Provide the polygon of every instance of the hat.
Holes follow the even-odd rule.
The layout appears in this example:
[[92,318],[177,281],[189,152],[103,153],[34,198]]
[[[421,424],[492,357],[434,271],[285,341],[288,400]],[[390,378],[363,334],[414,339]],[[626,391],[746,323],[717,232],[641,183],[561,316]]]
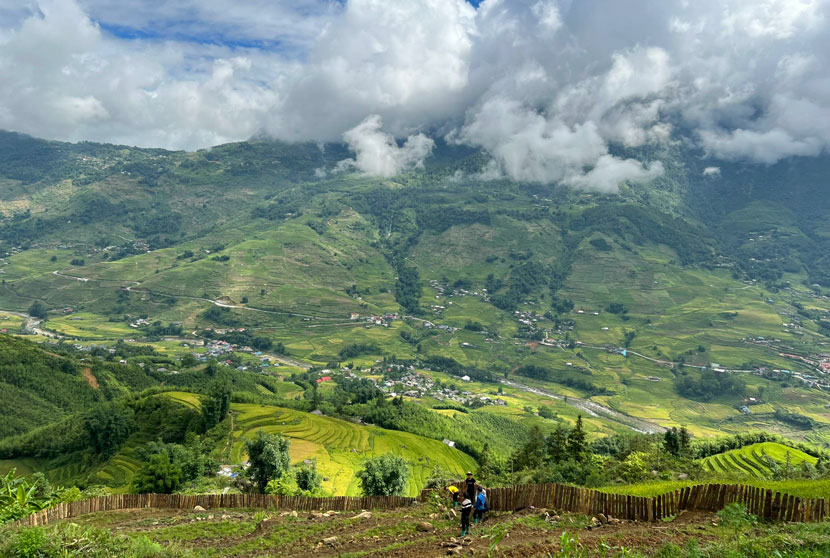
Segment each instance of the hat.
[[472,475],[473,473],[469,471],[465,474],[468,475]]

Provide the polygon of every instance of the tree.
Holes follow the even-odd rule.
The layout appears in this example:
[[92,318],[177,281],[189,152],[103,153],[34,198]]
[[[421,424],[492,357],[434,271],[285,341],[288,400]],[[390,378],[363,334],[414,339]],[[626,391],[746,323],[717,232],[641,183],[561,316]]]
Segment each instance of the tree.
[[281,436],[269,434],[259,430],[254,438],[246,441],[245,447],[249,457],[250,465],[248,469],[248,476],[257,487],[261,493],[264,493],[269,481],[283,476],[290,469],[289,440]]
[[217,380],[211,383],[209,390],[209,398],[202,403],[202,413],[205,429],[208,430],[214,427],[226,417],[230,408],[230,402],[232,393],[230,384],[224,380]]
[[567,450],[569,457],[574,459],[577,461],[583,461],[585,456],[586,448],[586,434],[583,427],[582,416],[578,415],[577,421],[574,427],[568,435],[567,444]]
[[404,493],[410,476],[410,467],[402,457],[387,453],[380,457],[365,461],[362,470],[358,471],[356,475],[360,484],[363,494],[367,496],[376,496],[399,495]]
[[546,451],[547,459],[553,463],[558,463],[564,460],[567,456],[568,429],[564,426],[560,424],[556,428],[546,439]]
[[682,453],[686,453],[690,449],[691,441],[691,436],[684,424],[680,429],[678,434],[680,449]]
[[84,424],[90,439],[92,447],[100,454],[107,457],[115,453],[135,429],[134,410],[118,402],[113,401],[97,406],[88,412],[84,418]]
[[493,472],[493,458],[491,449],[489,443],[485,442],[479,457],[479,469],[477,475],[481,481],[485,481],[490,477]]
[[44,319],[48,316],[46,306],[39,300],[35,300],[30,306],[27,311],[30,316],[40,319]]
[[517,453],[514,457],[514,465],[517,470],[526,469],[535,469],[540,466],[544,457],[545,438],[541,428],[537,425],[531,430],[529,440]]
[[321,403],[321,396],[319,392],[319,384],[315,382],[312,385],[312,410],[318,410]]
[[543,405],[538,408],[538,413],[540,417],[547,419],[555,419],[557,415],[555,411],[552,410],[550,406]]
[[679,435],[676,427],[670,428],[672,429],[667,429],[664,435],[664,446],[667,452],[674,456],[679,456],[681,448]]
[[322,484],[322,479],[317,470],[316,460],[312,460],[311,465],[303,464],[296,468],[295,475],[297,486],[299,490],[313,495],[320,491]]
[[159,453],[152,456],[148,462],[138,471],[133,481],[133,490],[137,493],[171,493],[180,487],[183,476],[182,468],[178,463],[171,461],[167,453]]

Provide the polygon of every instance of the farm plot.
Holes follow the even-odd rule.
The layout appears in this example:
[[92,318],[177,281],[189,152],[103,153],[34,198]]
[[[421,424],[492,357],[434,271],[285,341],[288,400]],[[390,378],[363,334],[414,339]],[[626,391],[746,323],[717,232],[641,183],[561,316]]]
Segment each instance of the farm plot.
[[316,458],[318,469],[326,479],[323,484],[323,489],[334,495],[359,495],[359,487],[354,474],[361,468],[363,460],[389,453],[400,455],[408,461],[412,472],[407,491],[407,495],[417,495],[434,467],[439,466],[461,478],[466,470],[475,469],[475,461],[467,455],[438,441],[403,432],[356,424],[346,421],[283,408],[250,404],[232,404],[231,408],[235,415],[231,460],[236,463],[244,461],[244,441],[255,435],[257,430],[285,436],[291,440],[291,457],[294,464]]
[[770,459],[782,466],[787,462],[788,454],[791,465],[796,467],[803,463],[816,464],[817,459],[801,451],[773,442],[766,442],[751,445],[707,457],[701,460],[702,465],[705,470],[717,473],[744,475],[757,478],[767,478],[771,475],[772,469],[769,462]]

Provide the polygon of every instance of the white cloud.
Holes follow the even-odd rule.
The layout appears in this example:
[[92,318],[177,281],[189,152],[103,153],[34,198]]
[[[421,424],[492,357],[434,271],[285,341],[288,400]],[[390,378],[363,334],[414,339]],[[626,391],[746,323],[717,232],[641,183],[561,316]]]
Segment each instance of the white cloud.
[[343,134],[343,138],[356,157],[340,161],[337,166],[338,170],[357,169],[372,176],[391,177],[414,167],[422,167],[424,159],[430,155],[435,145],[433,140],[422,134],[410,135],[402,145],[398,146],[393,136],[382,131],[383,122],[379,115],[371,115],[362,122]]
[[618,191],[620,182],[642,183],[650,181],[663,174],[664,168],[661,162],[657,161],[644,165],[633,159],[620,159],[606,153],[600,157],[591,170],[583,174],[578,174],[566,177],[565,183],[579,188],[610,193]]
[[[579,187],[607,188],[616,180],[649,179],[657,167],[652,162],[609,158],[612,145],[633,148],[667,141],[675,134],[685,134],[713,159],[747,160],[768,164],[793,155],[816,155],[830,148],[830,71],[825,53],[830,51],[830,0],[703,0],[641,4],[611,0],[485,0],[477,10],[463,0],[347,0],[181,0],[13,0],[0,6],[0,127],[50,138],[105,141],[175,148],[196,148],[249,137],[261,131],[285,140],[337,141],[347,130],[405,138],[422,129],[458,141],[485,148],[494,158],[484,174],[542,182],[567,182]],[[378,148],[379,171],[398,165]],[[371,114],[383,118],[384,131],[366,125]],[[364,147],[364,167],[374,166],[366,158],[373,147]],[[409,149],[424,148],[424,140]]]

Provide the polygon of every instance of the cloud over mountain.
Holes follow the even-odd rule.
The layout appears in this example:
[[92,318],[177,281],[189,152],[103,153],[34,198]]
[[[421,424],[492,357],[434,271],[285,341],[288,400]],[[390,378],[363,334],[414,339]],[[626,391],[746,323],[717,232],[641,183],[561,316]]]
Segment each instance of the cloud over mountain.
[[[663,171],[659,161],[637,161],[612,155],[613,146],[634,147],[686,135],[713,159],[746,160],[767,164],[792,155],[818,155],[830,147],[830,78],[825,53],[830,50],[830,0],[704,0],[645,3],[637,0],[486,0],[477,8],[462,0],[376,0],[273,2],[258,0],[183,2],[88,0],[20,0],[0,9],[0,127],[58,139],[103,141],[192,149],[263,133],[288,140],[347,140],[355,152],[354,166],[366,172],[388,176],[428,156],[426,133],[486,149],[494,159],[487,174],[537,182],[560,182],[583,188],[613,190],[620,181],[647,181]],[[399,146],[388,135],[408,140]]]

